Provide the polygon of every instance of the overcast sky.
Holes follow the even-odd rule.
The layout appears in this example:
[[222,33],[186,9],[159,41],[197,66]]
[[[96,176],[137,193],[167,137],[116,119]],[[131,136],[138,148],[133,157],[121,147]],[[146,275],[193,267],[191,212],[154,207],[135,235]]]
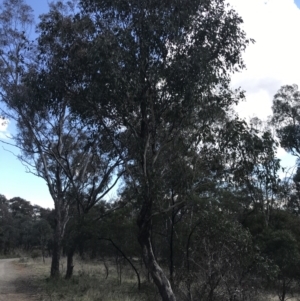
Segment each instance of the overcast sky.
[[[264,120],[271,112],[272,97],[282,85],[295,83],[300,85],[300,43],[299,39],[300,19],[300,0],[228,0],[244,20],[243,27],[249,38],[255,39],[256,43],[248,47],[244,55],[247,70],[233,76],[232,83],[234,87],[242,87],[246,92],[247,101],[240,104],[237,109],[241,117],[247,118],[256,116]],[[17,196],[44,207],[53,207],[53,202],[49,194],[47,186],[43,180],[25,172],[25,167],[17,160],[13,154],[4,150],[0,144],[0,193],[9,198]],[[36,17],[42,13],[47,12],[48,6],[48,0],[28,0],[27,3],[34,9]],[[280,150],[279,156],[285,166],[292,166],[295,160]],[[3,137],[13,131],[13,125],[0,126],[0,137]]]

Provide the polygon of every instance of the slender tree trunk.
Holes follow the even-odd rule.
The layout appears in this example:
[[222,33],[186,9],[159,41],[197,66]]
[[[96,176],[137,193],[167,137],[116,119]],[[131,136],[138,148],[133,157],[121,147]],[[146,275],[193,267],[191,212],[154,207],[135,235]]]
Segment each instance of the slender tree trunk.
[[61,243],[61,232],[60,221],[57,220],[57,222],[54,234],[53,245],[52,255],[51,270],[51,276],[52,278],[56,278],[59,277],[60,269],[60,263]]
[[170,282],[173,283],[174,267],[174,250],[173,246],[174,236],[174,225],[175,219],[174,208],[172,211],[171,228],[170,238],[169,245],[170,250],[169,267],[170,278]]
[[285,279],[283,279],[282,290],[281,296],[279,296],[279,298],[281,301],[285,301],[286,291],[286,283]]
[[73,263],[73,259],[75,251],[75,247],[72,246],[68,251],[67,254],[67,268],[66,272],[65,279],[69,279],[71,278],[73,274],[73,270],[74,266]]
[[138,220],[139,233],[138,238],[140,244],[142,248],[143,259],[146,266],[148,270],[151,274],[152,278],[158,289],[163,301],[177,301],[169,281],[166,276],[164,272],[156,260],[153,250],[151,240],[151,206],[153,202],[145,201],[140,212]]
[[45,263],[45,247],[43,243],[42,244],[42,253],[43,263]]
[[105,279],[107,279],[109,275],[109,269],[105,261],[105,259],[106,258],[102,257],[103,263],[106,271],[106,275]]
[[[132,267],[136,274],[138,282],[138,288],[140,291],[141,285],[141,283],[139,274],[136,268],[131,261],[120,248],[116,245],[112,239],[108,238],[101,238],[99,237],[100,240],[105,240],[111,242],[112,244],[116,249],[130,265]],[[107,272],[107,276],[106,279],[108,276],[108,268],[105,263],[104,258],[103,256],[103,261]],[[142,269],[142,264],[141,267]],[[118,267],[118,264],[117,265]]]

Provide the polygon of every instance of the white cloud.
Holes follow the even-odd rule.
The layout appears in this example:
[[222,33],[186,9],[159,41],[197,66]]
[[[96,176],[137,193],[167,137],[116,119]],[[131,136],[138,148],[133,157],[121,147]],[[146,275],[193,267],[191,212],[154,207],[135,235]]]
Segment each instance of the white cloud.
[[9,121],[4,121],[4,123],[2,119],[0,119],[0,139],[8,139],[10,136],[8,129]]
[[257,89],[257,90],[250,93],[247,93],[247,98],[246,96],[247,101],[239,103],[237,111],[242,118],[246,118],[247,121],[249,116],[251,118],[253,117],[257,117],[261,119],[265,119],[266,117],[272,113],[271,110],[271,101],[269,95],[267,91],[263,89]]
[[[234,74],[232,78],[232,83],[233,87],[240,87],[246,91],[246,101],[240,103],[237,107],[237,111],[241,117],[247,119],[256,116],[261,119],[265,119],[273,113],[271,109],[273,96],[279,89],[283,85],[297,83],[300,87],[300,46],[299,39],[300,17],[300,11],[293,0],[227,0],[243,19],[244,23],[242,27],[246,33],[248,38],[253,38],[256,42],[248,47],[244,55],[244,59],[247,69],[240,73]],[[278,157],[282,159],[283,165],[293,166],[295,158],[289,155],[281,148],[278,149]]]
[[281,147],[278,147],[277,151],[277,155],[280,157],[282,157],[286,155],[286,154],[285,150]]
[[273,96],[282,85],[295,83],[300,84],[300,44],[298,40],[300,24],[300,12],[293,0],[227,0],[244,20],[243,28],[247,34],[248,37],[256,40],[255,44],[249,46],[244,55],[244,59],[247,67],[242,73],[236,74],[232,77],[232,83],[234,87],[240,86],[246,91],[247,103],[243,103],[238,106],[237,111],[244,117],[255,115],[261,118],[266,117],[271,114],[271,106]]

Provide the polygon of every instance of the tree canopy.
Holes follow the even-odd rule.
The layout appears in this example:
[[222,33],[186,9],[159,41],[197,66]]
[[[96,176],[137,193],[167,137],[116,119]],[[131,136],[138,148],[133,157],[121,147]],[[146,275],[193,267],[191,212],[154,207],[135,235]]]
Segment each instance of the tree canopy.
[[[53,222],[37,221],[36,232],[44,255],[50,231],[53,232],[52,250],[53,262],[51,276],[58,276],[61,247],[68,255],[67,279],[71,277],[73,266],[72,258],[76,250],[82,255],[88,247],[93,256],[107,254],[112,246],[134,267],[140,287],[139,273],[125,253],[141,257],[163,301],[188,300],[226,300],[236,298],[236,291],[247,287],[249,293],[251,283],[277,279],[282,289],[281,300],[285,299],[288,282],[298,278],[297,273],[287,271],[291,266],[291,261],[284,262],[289,254],[299,255],[298,235],[291,225],[299,222],[288,212],[283,213],[283,195],[288,192],[279,179],[280,160],[276,156],[278,142],[270,127],[263,127],[259,119],[254,119],[248,124],[237,115],[233,107],[245,98],[243,91],[231,89],[231,75],[244,69],[242,54],[251,41],[242,29],[242,18],[223,0],[162,1],[112,0],[93,0],[50,3],[49,12],[41,16],[37,29],[38,39],[31,43],[22,28],[31,25],[31,9],[21,1],[6,0],[0,16],[1,30],[18,37],[14,40],[0,40],[0,66],[4,75],[0,84],[4,115],[17,123],[17,132],[13,139],[21,151],[20,160],[27,164],[31,171],[46,180],[55,205]],[[296,86],[284,86],[274,97],[272,125],[276,127],[281,146],[298,157],[300,153],[298,134],[299,120],[298,107],[299,93]],[[11,216],[26,215],[32,208],[21,199],[13,199],[10,203]],[[119,184],[119,198],[111,204],[103,200],[115,186]],[[19,9],[14,17],[9,14],[9,5],[15,5]],[[286,218],[286,225],[275,223],[275,217]],[[15,28],[10,25],[15,16],[21,26]],[[138,238],[131,248],[128,244],[134,234]],[[298,195],[295,189],[288,196],[295,201]],[[299,182],[296,174],[294,178],[295,186]]]

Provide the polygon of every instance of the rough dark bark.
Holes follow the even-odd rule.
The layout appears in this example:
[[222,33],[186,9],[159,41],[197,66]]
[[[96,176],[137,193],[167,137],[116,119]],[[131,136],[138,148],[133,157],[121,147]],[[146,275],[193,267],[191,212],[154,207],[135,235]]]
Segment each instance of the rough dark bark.
[[55,278],[59,277],[60,273],[60,263],[61,251],[62,239],[64,235],[64,230],[66,225],[68,221],[68,208],[63,206],[61,202],[57,201],[55,204],[55,208],[56,222],[53,240],[53,248],[52,255],[51,270],[50,274],[51,278]]
[[45,263],[45,248],[43,244],[42,246],[42,253],[43,263]]
[[71,247],[69,251],[68,249],[67,256],[67,268],[66,272],[65,279],[69,279],[71,278],[73,274],[73,270],[74,266],[73,264],[73,260],[75,249],[73,246],[72,249]]
[[286,287],[287,289],[286,285],[286,281],[287,280],[283,279],[282,290],[281,295],[279,295],[279,297],[280,301],[282,301],[286,300]]
[[61,238],[60,227],[60,223],[61,222],[57,221],[56,228],[54,233],[53,246],[52,255],[51,270],[51,274],[50,274],[52,278],[56,278],[59,277],[60,269],[60,262],[61,244]]
[[[175,212],[174,207],[172,210],[171,225],[170,224],[171,230],[169,244],[170,251],[169,260],[169,268],[170,278],[170,282],[173,283],[174,269],[174,234],[175,218],[178,212],[177,209]],[[175,204],[173,198],[172,199],[172,207]]]
[[170,249],[170,256],[169,261],[170,259],[169,266],[170,280],[171,284],[173,282],[174,266],[174,256],[173,243],[174,227],[174,219],[172,218],[171,230],[170,237],[169,245]]

